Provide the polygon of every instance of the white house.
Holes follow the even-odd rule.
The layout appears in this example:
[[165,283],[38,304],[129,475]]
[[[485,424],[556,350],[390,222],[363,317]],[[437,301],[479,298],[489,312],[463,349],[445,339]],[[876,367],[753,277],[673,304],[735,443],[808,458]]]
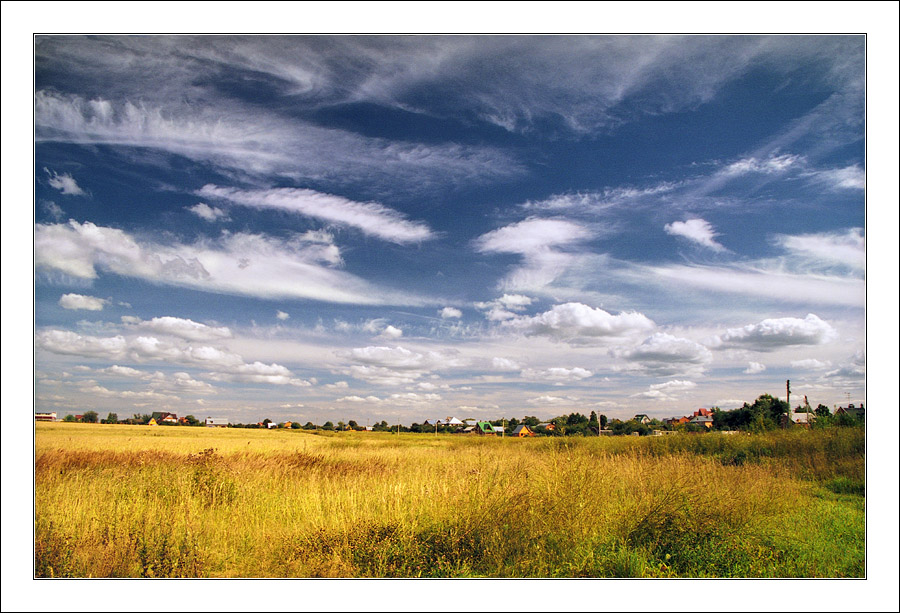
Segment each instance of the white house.
[[205,427],[228,427],[228,420],[226,419],[215,418],[207,417],[205,421]]

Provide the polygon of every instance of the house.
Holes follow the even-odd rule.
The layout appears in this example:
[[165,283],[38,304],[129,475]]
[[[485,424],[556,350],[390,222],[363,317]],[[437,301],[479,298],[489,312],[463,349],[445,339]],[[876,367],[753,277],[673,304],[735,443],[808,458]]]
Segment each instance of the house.
[[205,421],[205,427],[221,427],[223,428],[228,426],[228,421],[225,419],[207,417]]
[[693,413],[692,417],[713,417],[713,411],[703,408],[701,408]]
[[268,429],[272,429],[277,428],[277,423],[273,422],[268,422],[266,425]]
[[523,424],[519,424],[513,431],[511,435],[515,437],[532,437],[536,435],[527,425]]
[[841,407],[837,408],[834,413],[836,415],[842,414],[846,414],[861,420],[865,420],[865,409],[863,403],[858,406],[854,404],[848,404],[847,408]]
[[463,426],[464,422],[454,417],[448,417],[442,422],[437,422],[441,425],[450,426]]
[[292,422],[288,421],[285,421],[282,428],[289,429],[293,426]]
[[503,435],[505,431],[504,427],[500,426],[492,426],[492,427],[494,434],[496,434]]
[[57,412],[39,412],[35,414],[35,421],[57,421]]
[[638,414],[632,419],[639,422],[640,423],[645,425],[650,423],[650,419],[647,415],[643,414]]
[[157,424],[177,424],[178,420],[177,415],[173,413],[163,412],[153,412],[150,417],[155,420]]
[[690,419],[689,423],[694,424],[702,425],[708,429],[712,428],[713,424],[713,418],[710,416],[697,415]]
[[495,431],[493,426],[489,422],[483,421],[478,421],[475,427],[475,431],[480,434],[489,435],[495,435]]
[[156,419],[151,417],[147,425],[152,426],[157,426],[158,424],[156,420]]
[[555,431],[556,429],[556,424],[552,422],[543,422],[545,423],[540,423],[535,427],[542,428],[543,428],[549,431]]
[[793,412],[791,416],[791,420],[794,425],[799,425],[804,427],[809,428],[811,424],[815,419],[815,413],[799,412]]
[[692,417],[682,416],[684,417],[675,417],[669,418],[664,420],[664,423],[669,426],[683,425],[689,423]]

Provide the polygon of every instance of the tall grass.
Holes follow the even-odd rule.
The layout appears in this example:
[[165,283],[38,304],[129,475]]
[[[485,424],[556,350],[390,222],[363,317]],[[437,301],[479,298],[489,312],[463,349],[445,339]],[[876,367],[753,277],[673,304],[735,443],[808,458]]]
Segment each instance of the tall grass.
[[41,577],[743,577],[839,577],[864,575],[864,529],[863,436],[854,429],[727,437],[711,435],[646,438],[526,440],[402,434],[352,433],[317,435],[301,431],[224,430],[37,423],[35,471],[35,575]]

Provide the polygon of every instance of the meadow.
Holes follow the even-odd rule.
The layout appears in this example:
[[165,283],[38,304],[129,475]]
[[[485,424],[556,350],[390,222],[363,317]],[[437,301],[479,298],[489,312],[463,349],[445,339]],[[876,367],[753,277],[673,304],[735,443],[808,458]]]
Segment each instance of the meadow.
[[227,429],[55,423],[36,423],[35,427],[34,574],[38,577],[865,577],[865,434],[863,428],[797,429],[749,435],[689,434],[662,437],[544,438],[523,439],[449,435]]

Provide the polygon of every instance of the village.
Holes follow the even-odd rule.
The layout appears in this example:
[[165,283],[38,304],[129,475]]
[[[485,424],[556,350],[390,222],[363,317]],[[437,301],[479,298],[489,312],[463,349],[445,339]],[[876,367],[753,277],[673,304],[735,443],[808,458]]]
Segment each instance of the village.
[[627,420],[613,419],[591,412],[589,418],[577,412],[543,421],[535,417],[486,420],[448,416],[405,426],[399,423],[391,424],[384,420],[373,425],[360,425],[355,420],[319,423],[294,421],[277,422],[267,419],[253,423],[231,423],[227,418],[207,417],[202,421],[191,415],[182,416],[169,412],[153,412],[120,420],[115,412],[102,419],[93,410],[80,414],[68,414],[60,419],[56,412],[35,412],[35,421],[160,426],[202,426],[212,428],[248,428],[252,429],[363,432],[423,433],[510,437],[520,438],[542,436],[659,436],[683,433],[761,431],[794,426],[805,428],[839,425],[861,425],[865,423],[865,407],[863,403],[852,403],[832,409],[820,404],[814,410],[806,400],[788,413],[787,403],[764,393],[751,405],[745,403],[743,407],[729,411],[700,408],[687,415],[658,419],[642,413]]

